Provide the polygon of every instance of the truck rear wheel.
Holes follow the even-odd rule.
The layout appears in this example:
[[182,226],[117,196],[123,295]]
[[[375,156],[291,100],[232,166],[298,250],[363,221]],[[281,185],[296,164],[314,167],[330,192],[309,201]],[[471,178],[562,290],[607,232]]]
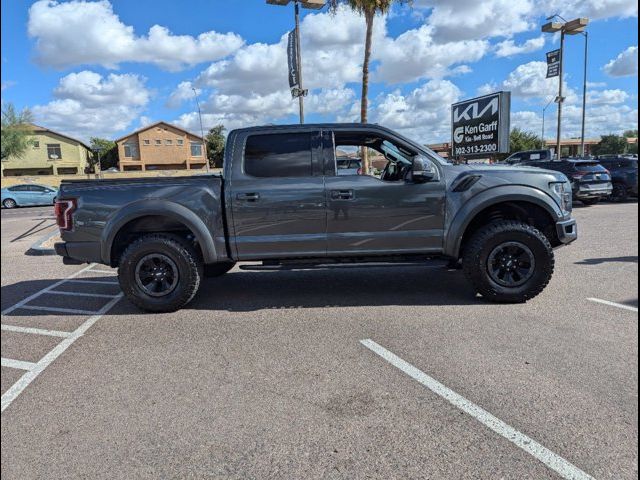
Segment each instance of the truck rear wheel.
[[180,237],[167,234],[148,234],[137,239],[125,250],[120,259],[118,276],[121,288],[129,300],[141,309],[152,312],[170,312],[180,309],[193,299],[198,290],[203,273],[203,262],[194,247]]
[[463,270],[476,290],[487,300],[504,303],[523,303],[541,293],[549,282],[553,274],[555,262],[552,247],[544,234],[531,225],[515,221],[501,221],[492,223],[475,232],[469,241],[463,253]]

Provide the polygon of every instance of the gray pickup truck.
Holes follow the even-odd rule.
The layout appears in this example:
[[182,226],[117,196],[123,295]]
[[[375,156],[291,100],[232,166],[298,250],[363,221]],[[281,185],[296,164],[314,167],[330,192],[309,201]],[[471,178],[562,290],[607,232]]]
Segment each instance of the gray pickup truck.
[[[55,212],[63,241],[54,247],[66,264],[95,262],[118,268],[119,283],[127,298],[144,310],[157,312],[172,311],[184,306],[195,297],[203,277],[223,275],[238,262],[254,262],[254,268],[287,269],[341,263],[425,262],[446,259],[461,266],[477,292],[487,300],[499,302],[525,302],[543,291],[554,271],[554,248],[575,241],[578,232],[572,216],[571,186],[564,174],[528,167],[452,165],[428,149],[382,126],[361,124],[319,124],[313,125],[265,126],[230,131],[225,152],[223,175],[62,182]],[[386,158],[386,166],[378,176],[339,172],[336,163],[336,149],[355,152],[364,147]]]

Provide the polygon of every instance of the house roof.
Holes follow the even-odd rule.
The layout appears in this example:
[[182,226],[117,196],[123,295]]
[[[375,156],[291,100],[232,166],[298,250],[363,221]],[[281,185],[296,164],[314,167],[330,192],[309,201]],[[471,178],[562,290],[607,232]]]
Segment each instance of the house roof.
[[90,151],[92,150],[88,145],[81,141],[68,135],[55,131],[45,127],[34,124],[29,124],[34,132],[34,133],[41,132],[45,133],[48,132],[53,134],[67,139],[80,144]]
[[186,134],[200,138],[200,136],[173,124],[163,121],[157,121],[159,122],[152,123],[118,138],[113,141],[118,142],[139,133],[150,129],[158,126],[159,125],[165,125],[172,128],[179,130],[186,133]]

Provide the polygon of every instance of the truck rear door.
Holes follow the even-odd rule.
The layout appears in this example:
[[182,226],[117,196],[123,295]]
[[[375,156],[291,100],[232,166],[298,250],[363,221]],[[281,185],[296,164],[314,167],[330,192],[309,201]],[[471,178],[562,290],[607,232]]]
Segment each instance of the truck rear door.
[[326,206],[320,144],[320,132],[316,130],[299,130],[286,133],[277,129],[273,131],[264,130],[254,131],[249,130],[239,134],[234,144],[233,159],[226,197],[231,207],[230,229],[231,245],[238,260],[253,260],[271,258],[301,256],[324,256],[326,252]]

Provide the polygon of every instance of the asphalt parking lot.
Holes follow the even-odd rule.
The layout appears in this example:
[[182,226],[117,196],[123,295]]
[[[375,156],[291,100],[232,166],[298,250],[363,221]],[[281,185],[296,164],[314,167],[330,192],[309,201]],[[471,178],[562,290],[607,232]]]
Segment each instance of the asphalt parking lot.
[[113,271],[103,266],[64,266],[55,256],[28,256],[24,253],[39,236],[55,231],[49,208],[2,211],[2,478],[497,478],[514,479],[571,478],[630,479],[638,476],[638,203],[575,208],[581,236],[575,244],[557,251],[556,275],[544,293],[525,305],[493,305],[474,297],[461,273],[440,266],[378,267],[288,272],[232,272],[220,278],[206,280],[195,302],[176,314],[145,315],[120,297]]

